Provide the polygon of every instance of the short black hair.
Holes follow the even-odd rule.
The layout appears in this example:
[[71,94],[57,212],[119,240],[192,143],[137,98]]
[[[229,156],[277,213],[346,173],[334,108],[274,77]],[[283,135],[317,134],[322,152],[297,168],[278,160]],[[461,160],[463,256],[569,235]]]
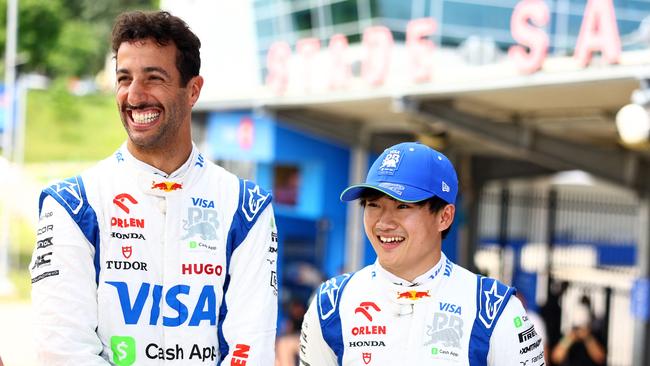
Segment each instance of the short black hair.
[[181,77],[181,86],[186,86],[190,79],[199,75],[201,63],[199,50],[201,46],[200,40],[183,20],[165,11],[146,12],[138,11],[121,13],[116,19],[112,33],[112,50],[116,56],[121,44],[125,42],[133,42],[152,38],[159,46],[165,46],[171,42],[177,47],[176,65]]
[[[362,207],[365,207],[367,201],[372,201],[380,198],[384,196],[388,198],[393,200],[398,201],[397,199],[378,190],[370,188],[364,188],[360,195],[359,201]],[[421,201],[413,202],[413,204],[420,206],[428,205],[429,209],[431,213],[437,213],[449,204],[449,203],[437,196],[433,196],[429,198]],[[446,238],[454,222],[446,229],[441,232],[442,239]]]

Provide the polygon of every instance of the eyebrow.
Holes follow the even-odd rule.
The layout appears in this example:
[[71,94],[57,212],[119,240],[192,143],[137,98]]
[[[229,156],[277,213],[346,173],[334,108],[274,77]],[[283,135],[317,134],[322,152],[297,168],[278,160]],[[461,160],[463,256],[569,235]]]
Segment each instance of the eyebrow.
[[[162,74],[168,78],[171,78],[170,74],[165,70],[164,69],[159,67],[152,66],[150,67],[146,67],[144,68],[144,72],[148,73],[157,72]],[[122,73],[123,74],[130,74],[129,70],[125,68],[121,68],[116,70],[117,75],[118,74]]]

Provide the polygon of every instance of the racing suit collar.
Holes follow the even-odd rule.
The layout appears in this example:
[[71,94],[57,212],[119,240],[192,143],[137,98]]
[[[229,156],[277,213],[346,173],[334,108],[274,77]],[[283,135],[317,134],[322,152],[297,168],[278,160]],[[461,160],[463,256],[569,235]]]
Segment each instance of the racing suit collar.
[[399,316],[406,316],[413,313],[414,305],[433,301],[436,297],[436,295],[443,282],[445,267],[448,262],[446,256],[442,252],[439,262],[426,272],[415,279],[414,282],[407,281],[396,276],[385,269],[376,261],[373,270],[373,277],[377,286],[376,290],[386,299],[388,304],[391,304],[387,310]]
[[117,154],[119,154],[125,160],[136,167],[137,169],[146,171],[160,176],[164,178],[177,178],[185,176],[192,166],[192,162],[197,159],[198,151],[196,145],[192,141],[192,150],[187,160],[176,170],[169,175],[163,171],[157,168],[139,160],[130,153],[125,141],[118,150]]
[[441,256],[438,262],[430,269],[416,278],[412,282],[401,278],[395,275],[382,267],[377,259],[374,264],[376,273],[396,285],[409,287],[422,285],[434,279],[440,275],[440,270],[447,259],[444,253],[441,251]]

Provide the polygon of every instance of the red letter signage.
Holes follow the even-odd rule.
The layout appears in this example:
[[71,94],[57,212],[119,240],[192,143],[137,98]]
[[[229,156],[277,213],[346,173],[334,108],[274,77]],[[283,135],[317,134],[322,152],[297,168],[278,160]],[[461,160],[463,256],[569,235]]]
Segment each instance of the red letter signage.
[[585,66],[591,61],[592,52],[596,51],[600,51],[607,63],[618,63],[621,51],[621,44],[612,0],[589,0],[586,6],[580,32],[575,49],[574,58],[579,62],[581,66]]
[[[549,37],[543,30],[536,27],[543,27],[547,25],[549,21],[549,10],[547,5],[541,0],[523,0],[517,4],[513,11],[511,19],[511,32],[513,37],[520,45],[510,47],[508,55],[514,63],[518,70],[527,74],[532,73],[540,69],[547,54],[549,43]],[[528,47],[529,52],[523,47],[521,45]]]
[[291,47],[285,42],[280,41],[272,43],[267,55],[267,66],[268,72],[266,80],[266,84],[277,94],[282,94],[285,92],[288,85],[289,73],[289,62],[291,54]]
[[303,86],[305,91],[308,92],[311,90],[313,82],[312,77],[312,71],[314,67],[314,60],[316,56],[320,50],[320,40],[316,38],[305,38],[297,41],[296,45],[296,49],[298,54],[301,58],[303,67]]
[[365,49],[365,56],[362,61],[361,72],[362,77],[370,86],[378,86],[383,84],[389,71],[392,46],[393,44],[393,38],[389,29],[384,26],[373,26],[366,29],[363,34],[362,43]]
[[330,89],[335,90],[343,89],[347,87],[351,74],[351,68],[349,60],[347,59],[348,41],[346,37],[342,34],[334,34],[330,40],[328,50],[330,55],[331,65],[331,72]]
[[430,80],[431,76],[432,55],[434,49],[434,45],[432,41],[426,38],[434,33],[436,29],[436,23],[434,19],[430,18],[423,18],[410,21],[407,25],[406,36],[406,44],[411,60],[411,74],[415,82],[425,82]]

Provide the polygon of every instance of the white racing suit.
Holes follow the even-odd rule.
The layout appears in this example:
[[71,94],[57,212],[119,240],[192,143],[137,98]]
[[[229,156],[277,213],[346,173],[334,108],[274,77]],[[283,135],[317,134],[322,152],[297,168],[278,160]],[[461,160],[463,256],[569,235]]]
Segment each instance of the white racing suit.
[[361,365],[394,366],[419,365],[445,365],[540,366],[544,364],[542,339],[535,331],[513,289],[493,279],[476,275],[448,260],[443,253],[437,265],[412,283],[406,283],[382,268],[377,262],[353,274],[344,274],[329,280],[322,284],[311,303],[302,326],[300,356],[301,366]]
[[239,365],[273,365],[277,309],[277,237],[270,195],[251,182],[244,180],[205,160],[195,147],[186,163],[170,176],[132,157],[124,144],[115,154],[78,176],[61,181],[44,190],[40,198],[37,243],[30,266],[32,278],[32,294],[39,365]]

